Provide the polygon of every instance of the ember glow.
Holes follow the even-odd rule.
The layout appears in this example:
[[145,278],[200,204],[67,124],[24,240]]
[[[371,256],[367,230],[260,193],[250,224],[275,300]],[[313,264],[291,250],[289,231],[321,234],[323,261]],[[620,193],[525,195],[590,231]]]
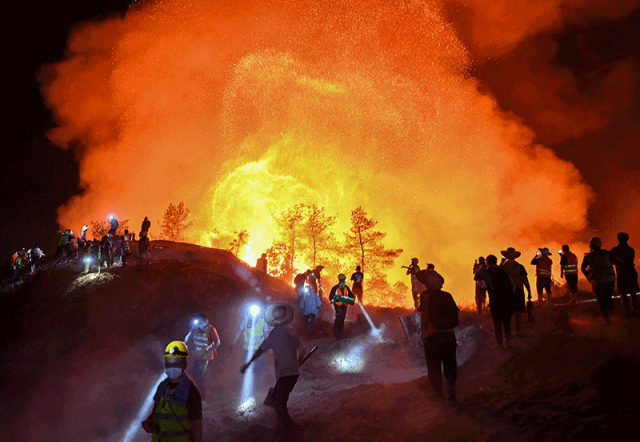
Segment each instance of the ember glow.
[[[471,59],[442,12],[440,1],[287,1],[223,2],[166,0],[133,5],[125,16],[78,26],[70,35],[67,58],[41,70],[42,92],[59,125],[49,136],[59,146],[77,149],[84,192],[59,209],[59,223],[74,229],[115,211],[135,229],[146,215],[152,220],[151,238],[158,237],[164,209],[183,200],[195,218],[187,239],[198,244],[228,248],[220,236],[247,229],[251,241],[239,253],[251,265],[272,244],[276,230],[273,215],[298,203],[317,204],[339,218],[334,228],[337,239],[349,228],[350,211],[361,205],[387,235],[386,246],[405,249],[389,279],[408,281],[400,266],[416,255],[422,263],[433,262],[446,279],[445,287],[462,302],[472,302],[471,268],[475,258],[513,245],[526,256],[542,246],[558,248],[584,229],[590,191],[574,166],[535,142],[535,134],[498,108],[492,97],[480,92],[471,72]],[[384,299],[370,299],[367,303],[384,304]],[[298,262],[300,270],[312,263]]]

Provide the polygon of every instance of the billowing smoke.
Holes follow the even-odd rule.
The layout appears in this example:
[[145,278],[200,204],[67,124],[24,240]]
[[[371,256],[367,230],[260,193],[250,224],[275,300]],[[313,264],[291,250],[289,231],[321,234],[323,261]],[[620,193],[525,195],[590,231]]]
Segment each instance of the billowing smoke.
[[553,148],[557,155],[574,163],[597,194],[589,208],[589,228],[584,232],[585,238],[595,235],[604,237],[606,247],[613,246],[618,231],[630,232],[633,244],[640,236],[640,148],[640,125],[637,84],[640,80],[638,60],[640,53],[637,36],[640,13],[638,0],[627,0],[611,3],[589,0],[552,0],[541,2],[530,2],[451,0],[446,3],[448,16],[462,41],[469,47],[476,73],[485,89],[495,95],[501,107],[517,114],[534,130],[538,140]]
[[[114,212],[122,219],[130,219],[135,229],[145,215],[155,222],[150,232],[158,236],[161,217],[169,203],[183,201],[196,217],[190,240],[206,243],[212,229],[227,231],[248,229],[259,253],[272,242],[274,231],[271,215],[298,202],[318,204],[339,215],[336,233],[347,230],[351,210],[361,205],[388,235],[387,246],[404,248],[403,261],[418,255],[422,262],[433,262],[447,280],[446,287],[466,303],[472,299],[471,265],[477,256],[493,253],[512,245],[526,253],[542,246],[554,247],[577,238],[584,228],[591,191],[575,167],[535,141],[537,136],[514,116],[501,110],[491,95],[481,92],[471,73],[471,57],[437,1],[221,2],[168,0],[136,5],[123,17],[78,26],[70,36],[67,59],[42,69],[42,92],[59,125],[49,136],[59,146],[77,149],[84,194],[73,198],[59,212],[59,224],[75,228]],[[527,28],[504,40],[506,47],[531,31]],[[399,268],[391,272],[392,279],[404,278]]]

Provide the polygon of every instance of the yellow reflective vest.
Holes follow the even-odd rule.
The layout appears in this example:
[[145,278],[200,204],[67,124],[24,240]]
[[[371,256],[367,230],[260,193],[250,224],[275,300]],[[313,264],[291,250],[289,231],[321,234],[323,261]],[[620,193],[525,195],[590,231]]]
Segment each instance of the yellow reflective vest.
[[192,382],[187,376],[184,376],[174,390],[165,394],[169,379],[163,381],[154,398],[155,403],[153,417],[154,422],[158,424],[160,428],[160,433],[154,433],[152,437],[152,442],[191,442],[191,423],[189,419],[187,407],[187,401]]
[[244,321],[244,330],[243,334],[244,338],[244,342],[243,346],[244,350],[249,350],[250,343],[251,339],[252,327],[255,329],[254,334],[254,345],[252,350],[255,352],[265,339],[264,332],[265,321],[264,318],[257,320],[251,316],[247,316]]

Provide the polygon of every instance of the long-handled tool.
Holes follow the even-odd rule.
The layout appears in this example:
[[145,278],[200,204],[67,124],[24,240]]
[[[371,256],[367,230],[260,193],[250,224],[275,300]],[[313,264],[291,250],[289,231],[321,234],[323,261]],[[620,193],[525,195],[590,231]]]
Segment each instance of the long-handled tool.
[[[267,406],[274,407],[275,405],[275,387],[270,387],[270,388],[266,397],[263,403],[263,404]],[[318,348],[316,344],[310,351],[302,360],[299,364],[299,367],[306,362],[309,358]]]

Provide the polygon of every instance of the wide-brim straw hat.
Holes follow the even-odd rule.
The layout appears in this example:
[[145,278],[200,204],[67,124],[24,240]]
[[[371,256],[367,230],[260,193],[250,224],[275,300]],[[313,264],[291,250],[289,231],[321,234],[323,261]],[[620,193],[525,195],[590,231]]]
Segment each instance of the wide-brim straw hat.
[[294,312],[293,308],[289,304],[281,302],[277,302],[268,306],[265,312],[265,320],[269,326],[274,326],[285,325],[289,323],[293,320]]
[[437,271],[433,270],[422,270],[416,273],[417,279],[428,289],[440,289],[444,284],[445,280]]
[[545,248],[538,248],[538,250],[542,253],[540,254],[548,256],[552,255],[552,254],[547,247],[543,247]]
[[517,251],[512,247],[510,247],[505,251],[501,251],[501,255],[505,257],[507,259],[516,259],[521,256],[521,252]]

